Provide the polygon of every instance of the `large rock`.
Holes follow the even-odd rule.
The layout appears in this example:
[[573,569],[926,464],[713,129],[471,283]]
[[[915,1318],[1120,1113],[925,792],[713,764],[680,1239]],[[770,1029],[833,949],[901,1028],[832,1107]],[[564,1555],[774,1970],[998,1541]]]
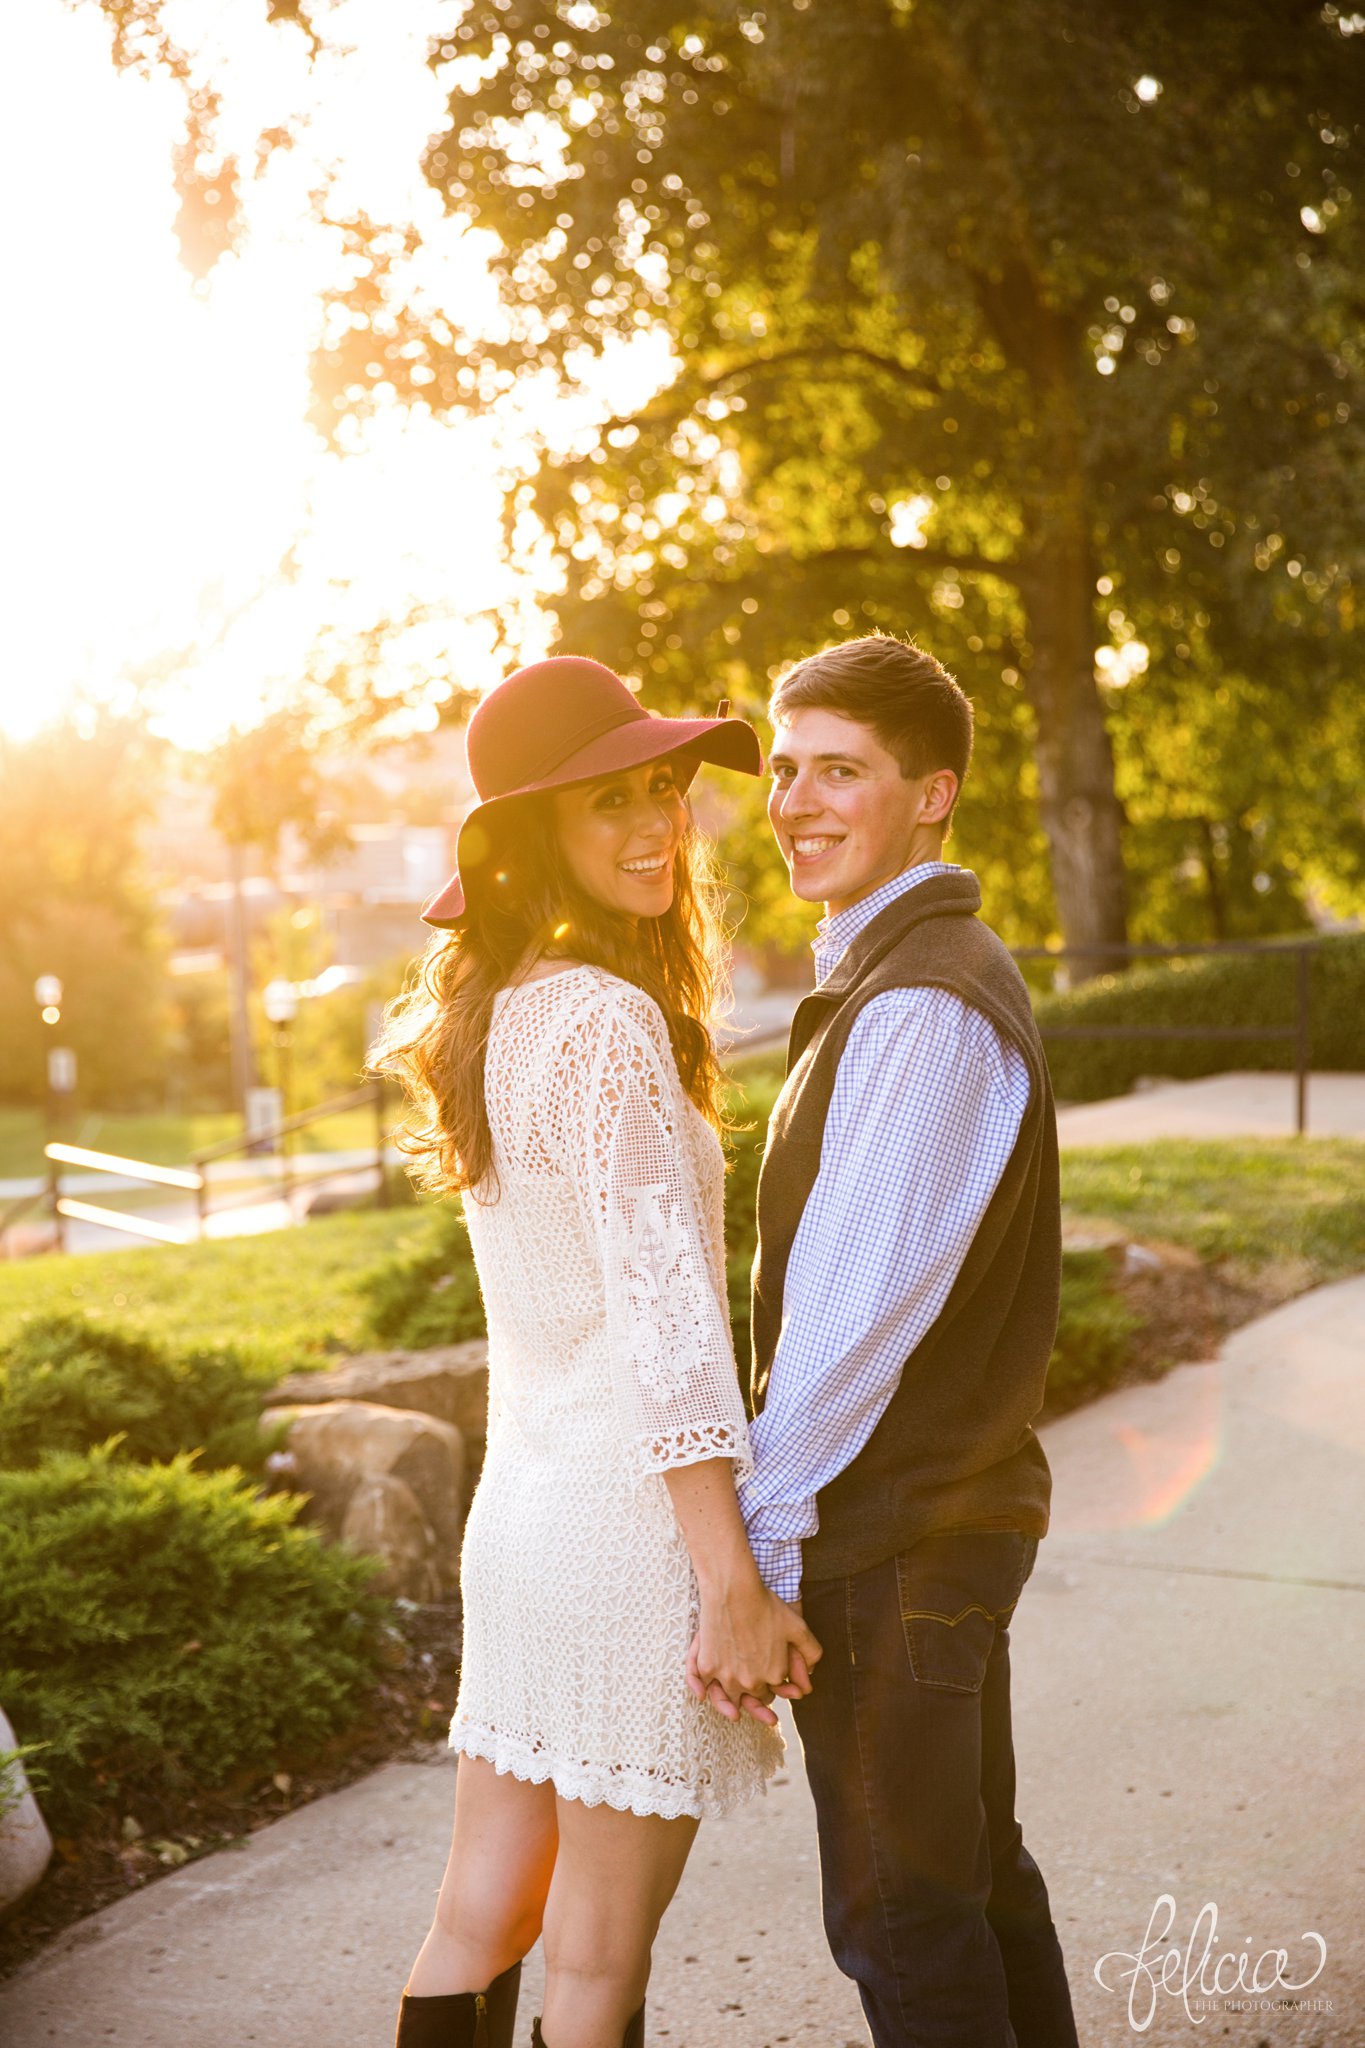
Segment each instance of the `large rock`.
[[411,1351],[361,1353],[328,1370],[291,1374],[270,1395],[272,1403],[303,1407],[342,1400],[376,1402],[392,1408],[415,1410],[456,1427],[466,1441],[469,1467],[474,1474],[482,1461],[487,1422],[488,1386],[487,1341],[481,1338],[454,1345]]
[[[0,1761],[0,1922],[16,1911],[33,1892],[44,1875],[54,1850],[51,1836],[29,1786],[21,1763],[16,1758],[7,1765]],[[0,1759],[19,1745],[4,1713],[0,1710]]]
[[457,1585],[464,1502],[465,1447],[459,1429],[428,1414],[357,1400],[340,1400],[314,1406],[272,1407],[262,1417],[265,1426],[287,1425],[287,1458],[273,1463],[277,1474],[311,1496],[307,1516],[335,1540],[385,1560],[381,1589],[418,1601],[439,1600]]
[[410,1486],[388,1474],[362,1478],[350,1497],[340,1526],[339,1540],[355,1553],[385,1558],[385,1572],[375,1581],[380,1588],[414,1601],[437,1601],[451,1588],[440,1545]]

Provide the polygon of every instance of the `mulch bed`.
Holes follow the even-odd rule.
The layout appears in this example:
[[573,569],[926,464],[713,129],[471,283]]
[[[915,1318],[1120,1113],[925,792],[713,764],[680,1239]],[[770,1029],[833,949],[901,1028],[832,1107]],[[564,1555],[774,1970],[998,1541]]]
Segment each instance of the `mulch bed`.
[[309,1801],[346,1786],[386,1762],[425,1759],[445,1733],[453,1707],[458,1673],[459,1605],[412,1606],[404,1603],[397,1609],[383,1677],[373,1688],[355,1728],[336,1736],[301,1762],[282,1755],[271,1772],[241,1772],[222,1786],[175,1799],[125,1796],[116,1807],[95,1816],[78,1836],[58,1839],[57,1852],[38,1891],[19,1913],[0,1926],[0,1979],[8,1976],[68,1926],[189,1862],[231,1845]]
[[[1154,1240],[1130,1240],[1116,1235],[1110,1248],[1113,1289],[1137,1320],[1121,1368],[1106,1382],[1072,1390],[1066,1400],[1046,1400],[1038,1420],[1050,1422],[1119,1388],[1159,1379],[1178,1365],[1213,1360],[1231,1332],[1267,1313],[1315,1283],[1310,1272],[1291,1263],[1253,1273],[1225,1261],[1203,1262],[1190,1248]],[[1140,1263],[1130,1262],[1130,1250],[1138,1253]]]
[[1274,1308],[1297,1291],[1292,1284],[1277,1284],[1278,1275],[1252,1276],[1237,1273],[1220,1262],[1206,1264],[1184,1247],[1151,1246],[1161,1261],[1159,1268],[1124,1275],[1118,1290],[1142,1324],[1133,1336],[1129,1368],[1133,1379],[1157,1379],[1177,1364],[1213,1360],[1231,1332]]

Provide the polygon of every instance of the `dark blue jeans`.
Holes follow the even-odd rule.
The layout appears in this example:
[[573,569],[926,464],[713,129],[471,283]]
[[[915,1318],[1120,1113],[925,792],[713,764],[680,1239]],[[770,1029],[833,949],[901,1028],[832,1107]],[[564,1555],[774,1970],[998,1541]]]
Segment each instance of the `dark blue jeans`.
[[1025,1848],[1015,1813],[1015,1774],[1009,1692],[1008,1622],[1036,1555],[1038,1539],[1015,1531],[956,1529],[930,1535],[893,1559],[847,1578],[805,1584],[804,1614],[824,1650],[811,1695],[794,1707],[817,1811],[825,1927],[836,1962],[858,1987],[876,2048],[1076,2048],[1077,2039],[1063,1960],[1042,1875]]

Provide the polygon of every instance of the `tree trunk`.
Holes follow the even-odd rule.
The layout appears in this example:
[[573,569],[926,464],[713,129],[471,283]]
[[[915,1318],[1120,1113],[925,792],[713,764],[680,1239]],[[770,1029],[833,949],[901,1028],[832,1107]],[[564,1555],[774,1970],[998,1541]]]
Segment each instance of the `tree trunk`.
[[1035,489],[1025,510],[1030,562],[1021,581],[1031,649],[1023,681],[1036,715],[1041,820],[1049,845],[1054,892],[1064,943],[1078,954],[1065,965],[1069,985],[1127,965],[1124,955],[1086,949],[1121,945],[1127,940],[1127,889],[1122,846],[1123,812],[1116,793],[1113,755],[1095,675],[1095,559],[1087,478],[1085,421],[1078,383],[1083,352],[1075,321],[1039,303],[1033,310],[1031,379],[1036,394],[1040,449]]
[[1088,539],[1077,521],[1054,518],[1036,527],[1039,544],[1027,591],[1031,656],[1024,682],[1036,716],[1041,821],[1048,841],[1054,893],[1064,944],[1079,954],[1065,965],[1070,986],[1106,971],[1121,971],[1126,963],[1122,955],[1086,949],[1123,944],[1127,938],[1127,889],[1122,850],[1123,813],[1115,788],[1113,756],[1094,673],[1093,566]]

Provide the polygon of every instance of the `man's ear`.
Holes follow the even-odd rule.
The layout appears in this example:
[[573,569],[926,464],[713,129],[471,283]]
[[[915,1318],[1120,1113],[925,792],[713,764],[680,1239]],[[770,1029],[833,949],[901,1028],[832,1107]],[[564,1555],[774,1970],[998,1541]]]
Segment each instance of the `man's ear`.
[[958,778],[951,770],[941,769],[933,772],[926,782],[924,804],[920,822],[927,824],[942,824],[947,830],[959,788]]

